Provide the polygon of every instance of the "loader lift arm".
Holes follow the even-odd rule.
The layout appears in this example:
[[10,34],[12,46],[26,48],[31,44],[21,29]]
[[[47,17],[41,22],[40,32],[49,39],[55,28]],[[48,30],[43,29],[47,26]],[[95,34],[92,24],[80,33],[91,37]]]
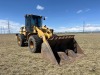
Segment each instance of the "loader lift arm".
[[[42,30],[41,30],[37,27],[35,27],[38,33],[38,36],[42,38],[43,42],[43,43],[45,46],[44,47],[48,48],[45,50],[47,51],[42,50],[46,48],[43,48],[42,48],[41,54],[42,52],[43,56],[45,56],[45,52],[47,52],[47,53],[49,57],[48,58],[53,64],[57,64],[58,66],[58,63],[56,59],[50,46],[47,40],[45,35]],[[51,36],[48,36],[48,40],[50,37]],[[41,46],[43,47],[43,45]],[[49,34],[48,33],[48,35],[49,35]]]

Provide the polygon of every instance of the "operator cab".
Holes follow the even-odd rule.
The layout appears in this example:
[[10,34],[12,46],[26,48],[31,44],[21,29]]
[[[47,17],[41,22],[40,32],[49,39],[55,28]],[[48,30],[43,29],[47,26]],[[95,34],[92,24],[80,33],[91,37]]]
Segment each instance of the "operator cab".
[[27,32],[33,32],[33,26],[36,26],[40,28],[41,26],[42,28],[42,16],[34,15],[25,15],[25,25]]

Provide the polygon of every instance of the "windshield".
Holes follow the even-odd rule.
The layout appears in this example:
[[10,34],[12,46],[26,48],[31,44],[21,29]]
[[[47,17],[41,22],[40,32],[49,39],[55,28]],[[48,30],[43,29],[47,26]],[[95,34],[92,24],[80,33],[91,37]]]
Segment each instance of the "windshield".
[[31,21],[31,24],[35,26],[40,27],[42,26],[42,18],[38,17],[34,17],[34,15]]

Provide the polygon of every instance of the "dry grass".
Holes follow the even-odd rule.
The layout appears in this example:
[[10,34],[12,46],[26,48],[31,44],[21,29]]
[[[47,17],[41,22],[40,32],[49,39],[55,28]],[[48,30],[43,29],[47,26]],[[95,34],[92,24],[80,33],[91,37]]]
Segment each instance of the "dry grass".
[[36,53],[37,54],[33,54],[29,52],[27,47],[20,47],[17,45],[15,35],[0,35],[0,75],[100,75],[100,34],[82,34],[84,35],[79,34],[79,36],[77,33],[76,37],[75,37],[78,42],[80,46],[83,50],[86,55],[86,57],[81,58],[83,59],[78,60],[73,63],[64,65],[60,67],[55,65],[53,65],[49,63],[45,60],[42,59],[41,55]]

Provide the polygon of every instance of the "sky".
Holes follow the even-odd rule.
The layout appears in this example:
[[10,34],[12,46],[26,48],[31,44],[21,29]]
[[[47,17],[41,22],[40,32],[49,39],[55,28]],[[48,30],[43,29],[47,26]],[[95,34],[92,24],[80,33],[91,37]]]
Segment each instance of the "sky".
[[100,31],[100,0],[0,0],[0,30],[3,34],[3,32],[7,33],[7,29],[8,19],[10,24],[10,29],[12,33],[18,32],[20,27],[25,25],[25,20],[24,18],[25,14],[32,14],[41,15],[46,17],[46,19],[47,20],[43,21],[43,25],[47,25],[49,27],[54,29],[56,33],[57,32],[79,32],[83,31],[83,24],[85,27],[85,31]]

